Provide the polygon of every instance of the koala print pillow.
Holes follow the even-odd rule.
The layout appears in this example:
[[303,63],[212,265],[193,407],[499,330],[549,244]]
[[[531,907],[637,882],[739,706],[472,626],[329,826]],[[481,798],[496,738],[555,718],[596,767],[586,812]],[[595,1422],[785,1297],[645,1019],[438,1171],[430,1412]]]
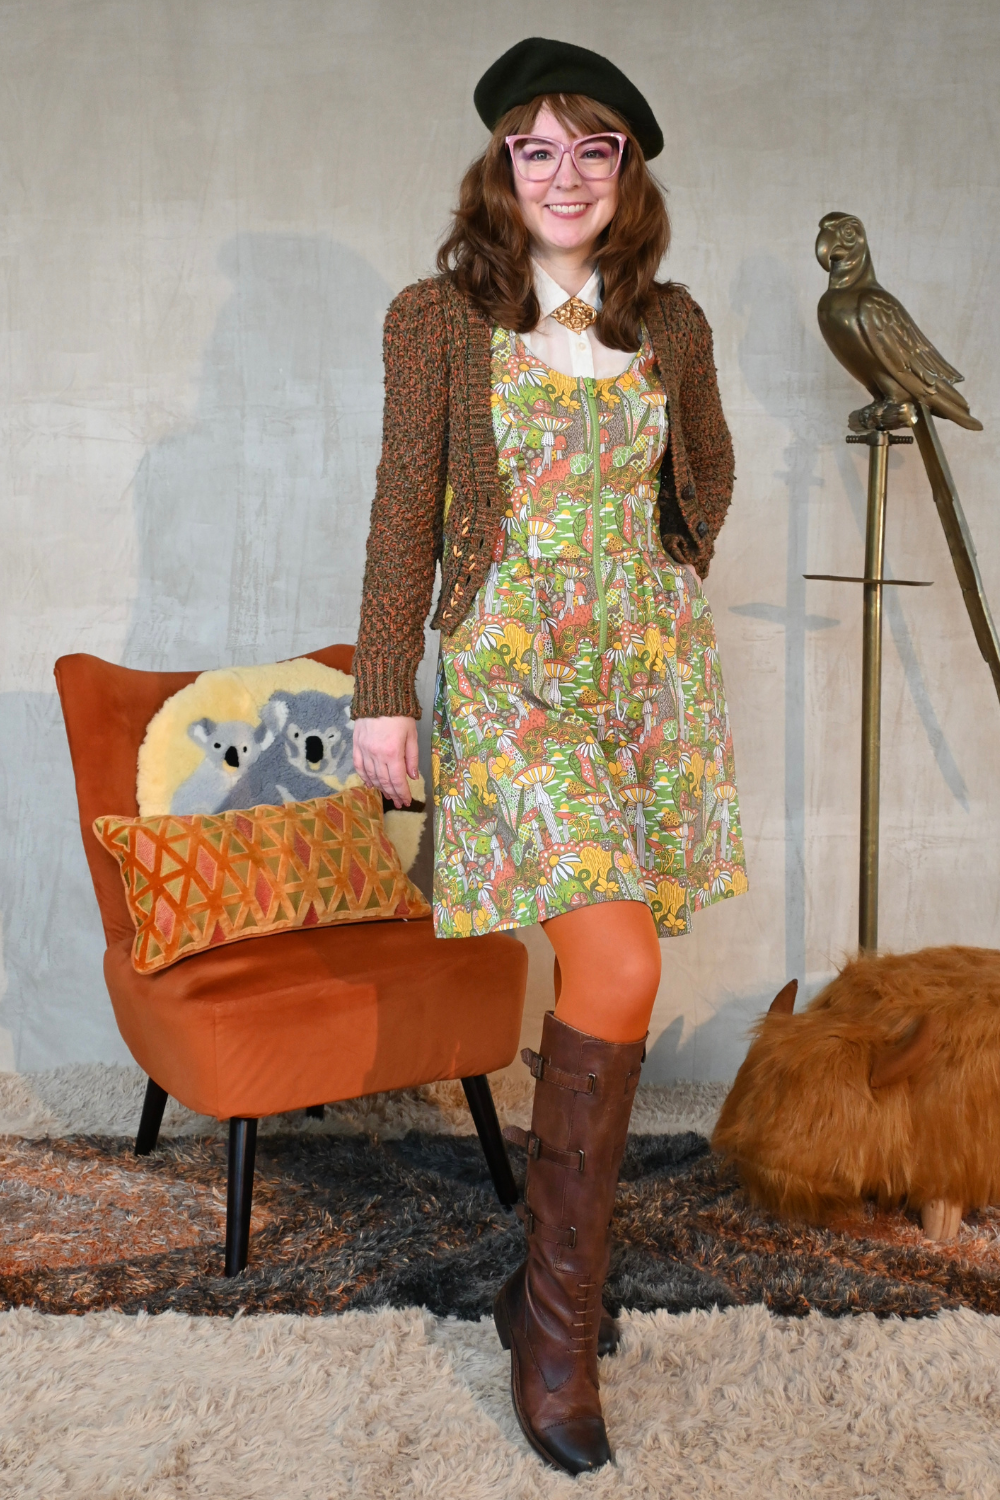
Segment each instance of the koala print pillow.
[[[350,708],[354,684],[351,676],[306,658],[265,666],[208,670],[164,703],[149,725],[138,759],[137,797],[140,816],[206,814],[306,801],[361,783],[354,770]],[[412,867],[424,821],[422,780],[410,783],[419,812],[389,812],[385,830],[397,848],[404,870]]]

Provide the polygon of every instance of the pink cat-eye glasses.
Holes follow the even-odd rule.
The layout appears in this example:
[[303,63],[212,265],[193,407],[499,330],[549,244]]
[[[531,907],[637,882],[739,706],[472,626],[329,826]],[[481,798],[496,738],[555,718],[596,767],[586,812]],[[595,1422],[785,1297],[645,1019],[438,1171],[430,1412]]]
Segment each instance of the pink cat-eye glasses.
[[515,169],[524,180],[537,182],[548,181],[555,177],[561,167],[564,156],[569,153],[581,177],[592,180],[609,179],[616,174],[620,166],[627,138],[624,134],[609,132],[579,138],[567,145],[542,137],[530,135],[513,135],[505,138]]

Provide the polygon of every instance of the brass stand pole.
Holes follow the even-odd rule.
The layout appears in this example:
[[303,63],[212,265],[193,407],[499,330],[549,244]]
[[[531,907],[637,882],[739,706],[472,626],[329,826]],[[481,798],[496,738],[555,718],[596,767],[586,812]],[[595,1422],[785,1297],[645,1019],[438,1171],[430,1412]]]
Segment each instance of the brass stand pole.
[[862,694],[861,818],[859,904],[859,949],[876,951],[878,942],[878,914],[882,645],[882,606],[889,433],[877,430],[857,440],[869,445],[869,467],[864,584]]
[[879,401],[851,414],[848,423],[854,430],[846,441],[869,446],[865,566],[863,578],[823,573],[806,573],[804,578],[864,584],[862,698],[861,821],[859,888],[859,949],[876,952],[878,943],[882,639],[883,590],[888,586],[927,587],[928,583],[884,577],[885,532],[888,448],[896,444],[913,444],[914,435],[901,436],[891,431],[892,427],[911,426],[921,453],[975,636],[1000,698],[1000,638],[987,601],[974,546],[949,467],[930,411],[924,403]]

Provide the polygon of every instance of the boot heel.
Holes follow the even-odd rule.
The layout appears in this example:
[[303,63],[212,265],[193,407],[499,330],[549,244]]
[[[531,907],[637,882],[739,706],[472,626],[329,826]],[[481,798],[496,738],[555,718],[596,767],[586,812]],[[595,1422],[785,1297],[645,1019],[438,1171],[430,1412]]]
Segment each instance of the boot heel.
[[510,1350],[512,1341],[508,1317],[505,1304],[504,1289],[502,1288],[494,1300],[493,1307],[493,1315],[496,1328],[503,1350]]

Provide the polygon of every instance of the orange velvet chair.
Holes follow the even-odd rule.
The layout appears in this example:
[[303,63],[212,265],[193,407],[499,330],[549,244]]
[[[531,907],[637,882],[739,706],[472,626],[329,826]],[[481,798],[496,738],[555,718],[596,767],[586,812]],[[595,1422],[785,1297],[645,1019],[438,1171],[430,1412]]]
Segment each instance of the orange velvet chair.
[[[230,1121],[225,1274],[237,1274],[247,1263],[257,1118],[303,1108],[321,1115],[324,1103],[460,1077],[499,1197],[509,1207],[518,1197],[485,1074],[509,1065],[517,1052],[527,973],[527,951],[514,937],[501,933],[468,940],[435,940],[431,920],[346,923],[242,941],[189,957],[151,976],[135,973],[130,956],[134,934],[117,863],[93,835],[92,822],[100,814],[136,815],[136,764],[147,724],[164,701],[199,674],[138,672],[81,653],[60,658],[55,670],[75,776],[83,841],[106,934],[105,977],[121,1035],[149,1081],[135,1148],[139,1156],[154,1148],[168,1095],[195,1111]],[[351,671],[352,647],[336,646],[310,654],[328,666]]]

